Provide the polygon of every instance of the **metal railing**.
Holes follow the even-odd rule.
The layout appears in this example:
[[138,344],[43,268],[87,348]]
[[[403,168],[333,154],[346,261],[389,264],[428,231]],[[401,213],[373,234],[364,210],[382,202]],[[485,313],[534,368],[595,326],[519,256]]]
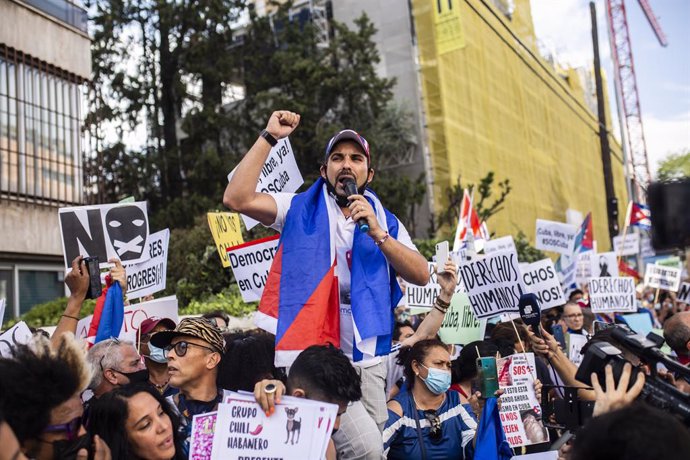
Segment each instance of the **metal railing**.
[[25,3],[63,22],[76,28],[85,33],[88,33],[88,18],[86,10],[67,0],[21,0]]

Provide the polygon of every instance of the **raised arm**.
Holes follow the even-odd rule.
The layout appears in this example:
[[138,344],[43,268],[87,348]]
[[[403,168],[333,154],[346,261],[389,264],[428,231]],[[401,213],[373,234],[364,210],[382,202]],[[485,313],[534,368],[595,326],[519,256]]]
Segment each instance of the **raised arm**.
[[70,291],[70,296],[64,311],[51,338],[51,344],[55,347],[59,346],[61,336],[66,332],[71,332],[76,334],[77,324],[80,318],[81,309],[89,287],[89,274],[82,256],[80,255],[73,260],[71,266],[72,270],[65,277],[65,283]]
[[[268,226],[275,222],[277,207],[274,199],[268,194],[256,192],[256,188],[262,168],[271,150],[271,145],[266,138],[260,136],[240,162],[234,174],[225,191],[223,201],[225,206],[252,218]],[[277,140],[288,136],[299,125],[300,115],[287,111],[277,111],[272,113],[266,127],[268,134]]]

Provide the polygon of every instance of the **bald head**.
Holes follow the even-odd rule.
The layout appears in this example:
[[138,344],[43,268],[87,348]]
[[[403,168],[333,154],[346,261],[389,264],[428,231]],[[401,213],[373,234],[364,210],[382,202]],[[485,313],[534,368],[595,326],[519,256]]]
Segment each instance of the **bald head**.
[[664,338],[671,349],[680,354],[688,354],[690,351],[690,312],[681,312],[674,315],[664,323]]

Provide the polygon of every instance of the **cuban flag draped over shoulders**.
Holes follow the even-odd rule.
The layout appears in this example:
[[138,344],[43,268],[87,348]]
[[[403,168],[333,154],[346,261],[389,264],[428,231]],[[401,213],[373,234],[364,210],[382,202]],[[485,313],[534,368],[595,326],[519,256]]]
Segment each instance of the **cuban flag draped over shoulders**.
[[632,205],[629,225],[633,226],[637,226],[643,229],[647,230],[651,230],[651,214],[649,208],[645,205],[633,202]]
[[[312,345],[330,343],[340,347],[340,305],[338,281],[335,274],[336,262],[335,237],[338,207],[329,195],[324,181],[320,178],[306,191],[294,197],[287,215],[279,244],[256,315],[256,325],[276,334],[275,366],[289,366],[301,351]],[[394,321],[393,310],[402,296],[394,271],[372,239],[355,228],[352,254],[351,277],[351,303],[355,335],[354,360],[361,359],[362,353],[377,355],[389,354]],[[375,209],[380,226],[396,239],[398,228],[397,218],[383,207],[374,193],[368,190],[363,194]]]

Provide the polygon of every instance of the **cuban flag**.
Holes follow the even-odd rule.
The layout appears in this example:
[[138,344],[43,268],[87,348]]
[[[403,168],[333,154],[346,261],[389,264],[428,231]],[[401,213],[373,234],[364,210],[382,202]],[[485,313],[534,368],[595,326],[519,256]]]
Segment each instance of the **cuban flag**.
[[[324,181],[320,178],[305,192],[294,197],[287,215],[279,244],[255,318],[256,325],[276,335],[275,365],[281,367],[290,365],[301,351],[312,345],[330,343],[340,347],[340,309],[339,288],[336,273],[336,260],[335,238],[338,207],[329,195]],[[402,296],[394,271],[383,254],[368,235],[355,228],[351,265],[351,304],[354,327],[354,361],[367,356],[381,356],[390,352],[394,320],[393,311]],[[373,206],[380,224],[393,238],[397,237],[398,219],[383,207],[374,193],[367,189],[364,195]]]
[[485,223],[480,221],[477,212],[472,206],[472,199],[466,188],[463,193],[463,198],[461,204],[460,214],[453,244],[453,251],[455,252],[466,248],[468,243],[472,239],[470,235],[473,237],[476,250],[482,249],[484,241],[489,239],[488,234],[488,230]]
[[593,235],[593,228],[592,224],[591,211],[586,217],[582,223],[578,232],[575,237],[574,246],[574,253],[585,252],[593,249],[593,244],[594,240]]
[[651,216],[649,208],[646,206],[638,203],[632,202],[632,206],[630,216],[630,220],[629,225],[633,226],[637,226],[643,229],[647,230],[651,230]]
[[100,297],[96,300],[96,304],[92,320],[89,329],[88,338],[95,337],[93,344],[114,337],[118,337],[121,331],[124,320],[124,299],[120,283],[107,280],[107,284]]

